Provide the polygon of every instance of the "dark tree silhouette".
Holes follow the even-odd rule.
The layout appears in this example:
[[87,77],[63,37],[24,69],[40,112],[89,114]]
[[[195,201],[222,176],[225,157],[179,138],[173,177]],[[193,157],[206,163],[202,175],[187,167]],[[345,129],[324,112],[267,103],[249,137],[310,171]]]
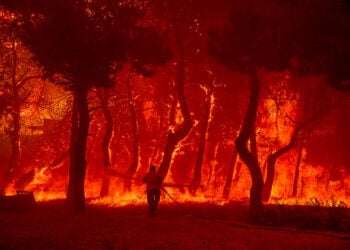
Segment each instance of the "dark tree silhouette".
[[[218,32],[214,32],[211,41],[211,51],[220,61],[231,69],[247,73],[250,77],[251,91],[251,97],[249,101],[248,110],[239,135],[236,141],[237,150],[240,156],[249,168],[252,178],[252,186],[250,195],[251,209],[253,217],[262,213],[261,195],[263,185],[261,171],[254,153],[248,150],[246,145],[254,127],[259,95],[259,70],[264,69],[268,71],[279,71],[290,68],[295,74],[312,74],[316,73],[328,75],[332,85],[338,88],[346,88],[348,74],[345,68],[346,63],[340,63],[346,61],[343,55],[348,55],[349,49],[348,43],[349,15],[344,14],[343,2],[331,3],[313,1],[303,2],[281,2],[272,0],[270,1],[237,1],[237,8],[233,9],[230,18],[230,24]],[[332,64],[337,66],[332,68]]]
[[[177,146],[180,141],[184,140],[188,142],[192,140],[196,137],[196,130],[191,130],[193,126],[193,120],[200,111],[193,107],[203,102],[202,98],[196,102],[195,98],[188,98],[190,92],[182,93],[178,91],[181,89],[192,89],[194,85],[198,88],[203,81],[212,81],[207,79],[204,80],[211,69],[212,58],[208,57],[207,45],[208,31],[213,15],[217,16],[217,12],[212,14],[211,7],[216,4],[209,2],[205,2],[197,0],[192,1],[180,0],[154,0],[153,3],[153,10],[158,18],[161,26],[167,23],[172,39],[171,43],[174,54],[175,76],[174,82],[176,87],[178,101],[183,118],[182,125],[177,125],[175,130],[170,134],[175,134],[176,139],[168,133],[168,141],[164,152],[170,152],[164,154],[164,160],[161,165],[167,166],[171,157],[167,156]],[[189,160],[192,156],[185,146],[180,149],[185,153],[183,157],[186,161],[180,165],[174,159],[174,174],[174,180],[182,182],[185,181],[184,177],[190,173],[192,168],[194,168],[192,180],[190,185],[194,192],[199,186],[202,179],[201,175],[204,156],[208,124],[206,117],[200,127],[204,129],[199,132],[200,136],[199,140],[194,142],[198,152],[196,162],[192,165]],[[170,113],[170,121],[174,117],[177,101],[174,101]],[[188,114],[191,109],[191,116]],[[211,73],[214,77],[216,75]],[[180,84],[185,86],[178,86]],[[161,169],[167,169],[162,167]]]
[[320,74],[325,75],[329,85],[336,89],[343,91],[350,91],[350,75],[349,71],[350,49],[348,45],[350,41],[350,14],[348,0],[332,1],[333,2],[312,0],[305,3],[299,4],[296,9],[297,13],[296,24],[299,26],[294,38],[297,49],[294,66],[294,73],[309,74]]
[[77,212],[85,211],[85,203],[84,184],[86,168],[85,152],[89,127],[89,111],[87,99],[88,92],[91,87],[108,87],[114,84],[114,78],[115,74],[126,60],[133,44],[138,43],[136,39],[143,36],[143,29],[136,27],[136,21],[141,17],[137,5],[129,5],[119,1],[91,1],[75,0],[69,1],[37,0],[28,5],[26,1],[17,0],[13,1],[3,1],[2,6],[15,12],[18,19],[18,34],[29,48],[35,55],[37,60],[44,66],[47,75],[52,81],[63,84],[73,92],[74,100],[73,108],[70,150],[70,166],[67,196],[67,206]]
[[299,146],[297,158],[295,166],[295,168],[293,182],[292,197],[296,197],[297,196],[298,188],[298,184],[300,172],[300,168],[302,157],[304,145],[304,141],[302,141]]
[[[343,91],[350,91],[350,75],[349,71],[350,55],[350,20],[349,1],[344,0],[338,1],[312,1],[301,3],[295,7],[294,24],[298,27],[295,29],[294,44],[296,50],[291,69],[295,75],[311,75],[316,74],[325,76],[327,83],[336,90]],[[297,186],[299,175],[299,167],[306,142],[304,139],[299,146],[299,151],[296,164],[292,195],[297,196]],[[321,109],[322,104],[318,100],[310,105]],[[304,112],[311,109],[304,106]],[[312,100],[311,95],[305,97],[309,100]],[[315,90],[312,90],[312,95],[315,96]],[[323,111],[325,116],[329,116],[329,114]],[[307,155],[312,155],[309,150]],[[319,158],[319,151],[316,156]]]
[[296,127],[291,136],[290,140],[288,144],[280,148],[274,152],[267,156],[267,168],[266,179],[264,184],[262,197],[263,201],[267,202],[269,200],[273,184],[274,178],[275,165],[278,158],[292,149],[296,146],[297,146],[297,142],[298,136],[300,131],[303,126],[300,126]]
[[[254,131],[255,124],[259,101],[260,84],[258,70],[262,69],[273,70],[281,70],[288,67],[288,63],[293,51],[289,42],[289,30],[280,29],[284,19],[279,16],[273,16],[269,14],[267,3],[262,6],[258,4],[254,5],[250,2],[244,4],[243,2],[239,7],[233,10],[230,16],[230,23],[223,29],[219,32],[212,32],[210,49],[215,57],[233,71],[237,70],[245,73],[249,76],[250,90],[250,96],[247,111],[239,134],[235,142],[238,153],[247,166],[251,174],[252,184],[250,192],[250,210],[253,221],[259,221],[263,211],[262,197],[263,181],[262,173],[254,151],[249,150],[247,144]],[[287,9],[280,9],[283,13]]]
[[111,161],[109,145],[110,145],[112,139],[113,129],[113,118],[110,110],[108,106],[109,95],[109,91],[107,90],[99,89],[98,92],[98,96],[100,100],[104,117],[105,117],[106,123],[106,130],[102,140],[102,143],[101,148],[102,146],[103,163],[104,169],[102,185],[100,193],[100,197],[103,197],[108,195],[109,191],[110,177],[108,173],[109,169],[111,166]]
[[186,73],[187,63],[186,42],[188,42],[186,35],[187,28],[187,19],[186,6],[182,1],[155,1],[153,7],[155,11],[166,8],[166,13],[170,16],[164,17],[166,22],[170,23],[169,32],[171,35],[171,42],[175,65],[175,73],[174,82],[177,99],[176,104],[178,101],[183,119],[182,124],[176,124],[174,129],[169,129],[167,135],[167,140],[165,143],[163,157],[158,170],[158,173],[165,178],[168,173],[176,146],[182,140],[188,135],[193,126],[193,122],[190,113],[187,99],[185,93]]

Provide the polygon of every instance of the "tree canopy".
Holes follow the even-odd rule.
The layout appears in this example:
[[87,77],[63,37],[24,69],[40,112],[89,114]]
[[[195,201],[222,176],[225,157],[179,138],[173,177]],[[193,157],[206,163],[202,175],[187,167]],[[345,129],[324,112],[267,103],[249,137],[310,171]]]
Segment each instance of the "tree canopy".
[[58,82],[66,84],[71,87],[75,85],[97,86],[111,86],[114,82],[113,77],[130,57],[135,58],[131,62],[135,63],[137,69],[143,72],[146,64],[152,65],[164,63],[171,56],[162,42],[165,38],[150,27],[141,27],[137,22],[142,16],[142,6],[136,6],[120,1],[88,1],[76,0],[70,1],[38,0],[32,1],[30,5],[22,0],[8,1],[4,0],[3,4],[6,8],[18,13],[17,18],[13,21],[18,31],[17,33],[33,53],[35,57],[46,70],[46,75]]

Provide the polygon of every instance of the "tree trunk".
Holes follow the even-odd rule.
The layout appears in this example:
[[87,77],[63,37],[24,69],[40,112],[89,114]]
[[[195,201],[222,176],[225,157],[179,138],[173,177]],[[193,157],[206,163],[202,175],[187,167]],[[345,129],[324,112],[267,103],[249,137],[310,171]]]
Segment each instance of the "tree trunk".
[[190,184],[190,188],[191,192],[195,193],[197,190],[200,184],[202,175],[202,168],[205,150],[206,146],[207,134],[209,123],[211,111],[212,103],[212,99],[213,85],[215,78],[213,77],[210,82],[207,90],[206,97],[205,107],[203,117],[203,122],[201,128],[199,142],[199,147],[196,161],[195,165],[193,178]]
[[260,87],[259,85],[257,73],[255,68],[249,68],[250,80],[250,84],[251,90],[248,107],[245,118],[242,125],[240,132],[235,142],[236,147],[239,155],[242,160],[247,166],[250,172],[251,177],[252,185],[250,189],[250,212],[251,218],[254,223],[258,223],[260,220],[263,212],[262,193],[263,183],[263,179],[261,171],[259,164],[257,160],[252,153],[248,150],[247,143],[252,133],[255,124],[258,106]]
[[250,136],[249,143],[250,141],[250,151],[252,154],[258,161],[259,163],[258,154],[257,144],[256,135],[256,125],[254,124],[251,135]]
[[232,184],[233,176],[233,172],[234,172],[237,159],[237,153],[236,146],[233,151],[229,166],[228,167],[224,188],[222,192],[222,196],[224,199],[228,199],[229,198]]
[[20,164],[21,154],[20,130],[20,109],[18,101],[18,90],[15,86],[14,89],[13,87],[14,91],[13,109],[11,113],[13,124],[12,130],[9,131],[10,135],[11,149],[12,149],[9,163],[8,168],[6,173],[5,182],[3,186],[3,189],[7,189],[6,188],[11,182],[14,176],[18,170]]
[[[133,177],[136,172],[138,167],[139,157],[139,131],[138,126],[137,115],[135,107],[135,104],[133,100],[133,96],[131,82],[131,78],[129,77],[127,84],[128,100],[131,117],[132,127],[132,131],[133,139],[132,146],[133,150],[132,159],[129,167],[127,171],[127,173],[129,177]],[[126,178],[124,182],[124,189],[130,191],[131,191],[131,178]]]
[[267,203],[270,198],[274,179],[275,167],[275,166],[277,159],[295,147],[296,145],[297,138],[300,131],[300,128],[296,128],[293,133],[291,137],[290,142],[285,146],[279,149],[273,153],[268,156],[267,163],[267,171],[266,180],[263,189],[263,201]]
[[234,146],[234,151],[233,153],[229,164],[225,182],[222,197],[228,200],[230,192],[232,184],[233,178],[233,174],[237,159],[237,151],[235,147]]
[[17,54],[16,41],[13,39],[11,46],[11,52],[12,56],[11,69],[12,105],[12,109],[11,113],[13,125],[12,129],[10,128],[8,133],[10,138],[11,146],[11,150],[12,148],[10,159],[3,183],[0,190],[4,191],[11,182],[20,164],[21,154],[20,131],[20,108],[19,91],[16,78],[17,72]]
[[303,148],[304,146],[302,142],[299,147],[299,150],[297,160],[295,167],[295,170],[293,184],[292,197],[296,197],[297,196],[298,186],[299,176],[301,161],[302,160]]
[[88,89],[82,85],[80,89],[74,89],[74,100],[72,116],[72,123],[70,149],[70,160],[69,177],[67,195],[67,202],[68,208],[74,212],[84,212],[86,207],[85,200],[84,185],[86,169],[86,155],[85,157],[87,140],[89,125],[89,113],[87,99]]
[[191,119],[188,107],[186,98],[184,92],[185,70],[185,64],[183,54],[181,51],[180,57],[176,66],[176,75],[175,86],[180,106],[182,116],[183,116],[184,120],[180,127],[175,131],[168,131],[167,140],[165,146],[163,157],[162,161],[158,170],[158,172],[164,179],[168,172],[176,145],[178,144],[178,142],[185,138],[190,131],[193,125],[192,119]]
[[109,97],[107,88],[103,90],[101,89],[98,90],[98,95],[101,103],[103,112],[106,122],[106,130],[103,138],[101,148],[102,146],[103,162],[104,169],[102,185],[100,192],[100,197],[104,197],[108,195],[109,191],[110,180],[110,176],[108,173],[109,170],[111,165],[110,146],[113,134],[113,118],[110,111],[108,107],[108,101]]

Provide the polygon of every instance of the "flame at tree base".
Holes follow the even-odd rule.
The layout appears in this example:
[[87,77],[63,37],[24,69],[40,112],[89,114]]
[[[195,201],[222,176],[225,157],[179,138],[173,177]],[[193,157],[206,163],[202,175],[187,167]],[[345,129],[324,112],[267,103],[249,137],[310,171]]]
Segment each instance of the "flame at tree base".
[[[334,207],[348,207],[350,203],[350,176],[345,176],[339,180],[329,180],[323,167],[317,167],[305,166],[298,184],[298,192],[296,197],[292,197],[292,187],[290,178],[288,179],[287,171],[277,172],[276,177],[269,202],[266,204],[301,205],[323,206]],[[186,188],[165,187],[165,191],[161,191],[161,203],[169,204],[174,202],[183,203],[187,202],[196,203],[209,203],[219,205],[224,205],[233,202],[238,202],[241,204],[249,204],[249,191],[251,183],[246,169],[241,169],[240,178],[232,184],[230,195],[227,199],[222,198],[221,191],[224,184],[224,178],[216,178],[215,184],[210,184],[202,189],[198,189],[195,195]],[[143,205],[147,204],[145,188],[141,181],[135,182],[131,191],[124,191],[123,178],[117,178],[111,182],[109,195],[100,199],[99,195],[102,182],[92,181],[88,177],[85,185],[85,194],[88,204],[94,204],[115,207],[134,205]],[[46,201],[64,199],[66,198],[66,181],[53,181],[51,173],[48,168],[42,168],[40,169],[35,169],[35,175],[33,180],[30,184],[26,186],[25,191],[32,191],[36,201],[42,202]],[[12,183],[5,191],[5,195],[15,195],[17,190]],[[169,183],[175,183],[169,176],[165,181]]]

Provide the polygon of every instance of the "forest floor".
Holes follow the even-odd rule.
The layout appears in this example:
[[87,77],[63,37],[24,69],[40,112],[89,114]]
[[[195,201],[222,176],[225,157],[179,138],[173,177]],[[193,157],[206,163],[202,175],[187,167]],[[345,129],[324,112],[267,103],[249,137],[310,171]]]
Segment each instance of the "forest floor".
[[[0,211],[0,250],[15,249],[53,249],[57,250],[84,249],[123,249],[127,250],[136,249],[225,249],[325,249],[350,249],[350,224],[345,224],[349,221],[342,222],[343,226],[331,230],[321,225],[330,225],[327,218],[321,223],[296,216],[297,212],[279,208],[273,210],[275,214],[267,213],[267,215],[276,218],[267,226],[255,226],[247,223],[248,205],[232,203],[224,206],[203,203],[199,204],[187,203],[180,206],[176,204],[160,204],[155,218],[148,217],[146,205],[118,207],[110,207],[94,205],[88,205],[86,213],[74,215],[65,212],[63,200],[38,203],[36,209],[26,212]],[[291,220],[304,220],[293,225],[289,222],[281,223],[283,211],[288,214],[294,213]],[[310,212],[314,215],[316,211],[322,211],[314,209]],[[320,212],[324,217],[326,212]],[[340,215],[339,210],[335,214]],[[321,218],[316,216],[317,221]]]

